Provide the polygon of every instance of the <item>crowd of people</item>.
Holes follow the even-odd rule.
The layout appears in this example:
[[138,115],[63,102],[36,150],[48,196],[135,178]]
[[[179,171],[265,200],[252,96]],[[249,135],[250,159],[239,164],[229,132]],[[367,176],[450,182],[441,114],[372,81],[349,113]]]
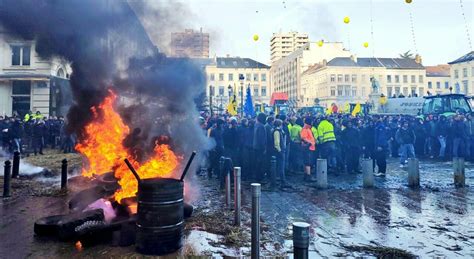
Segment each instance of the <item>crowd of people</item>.
[[282,187],[291,187],[285,178],[288,173],[303,172],[304,181],[315,181],[315,171],[318,158],[327,159],[328,173],[340,172],[355,173],[361,172],[360,158],[373,158],[376,175],[384,176],[387,169],[387,157],[399,158],[400,167],[406,167],[408,158],[414,157],[441,160],[446,160],[456,157],[464,157],[469,160],[474,159],[474,120],[472,115],[457,114],[449,117],[432,115],[426,117],[402,116],[363,115],[354,117],[349,114],[337,114],[312,116],[308,114],[292,115],[267,115],[260,113],[254,118],[240,118],[223,115],[205,116],[201,117],[201,126],[207,136],[215,142],[215,148],[210,152],[208,169],[210,174],[217,173],[219,169],[219,158],[222,156],[231,158],[234,166],[242,167],[242,178],[262,182],[269,176],[272,155],[276,157],[277,173]]
[[65,125],[63,117],[50,116],[49,118],[44,116],[39,112],[33,113],[31,111],[22,118],[17,115],[10,117],[4,116],[6,117],[0,116],[0,145],[1,149],[9,153],[17,151],[23,154],[43,155],[43,149],[47,147],[54,149],[59,149],[66,153],[73,152],[75,141],[73,135],[66,134],[64,125]]

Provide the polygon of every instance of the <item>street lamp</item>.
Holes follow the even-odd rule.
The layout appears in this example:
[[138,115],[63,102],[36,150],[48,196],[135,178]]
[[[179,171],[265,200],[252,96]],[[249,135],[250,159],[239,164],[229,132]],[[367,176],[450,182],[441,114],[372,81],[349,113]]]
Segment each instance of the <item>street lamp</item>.
[[211,85],[209,85],[209,102],[210,108],[211,118],[213,115],[213,108],[212,97],[214,93],[214,87]]
[[243,90],[244,80],[245,78],[243,74],[239,74],[239,79],[241,87],[241,101],[240,105],[241,109],[241,119],[243,116]]

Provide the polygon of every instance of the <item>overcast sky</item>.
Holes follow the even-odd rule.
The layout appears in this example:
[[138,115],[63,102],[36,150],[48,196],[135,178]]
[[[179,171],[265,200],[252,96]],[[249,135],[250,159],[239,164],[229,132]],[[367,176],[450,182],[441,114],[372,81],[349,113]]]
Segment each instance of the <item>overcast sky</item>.
[[[189,8],[188,17],[184,17],[184,26],[195,29],[202,27],[204,31],[209,32],[211,40],[211,55],[223,56],[228,55],[253,58],[269,64],[270,56],[269,44],[273,32],[294,30],[308,33],[311,41],[323,40],[328,41],[341,41],[358,56],[397,57],[399,53],[409,50],[416,53],[410,22],[410,10],[413,18],[416,46],[419,54],[423,57],[423,64],[428,65],[447,63],[471,51],[466,33],[466,24],[463,18],[459,0],[415,0],[410,4],[406,4],[404,0],[372,0],[373,40],[371,34],[371,0],[283,0],[184,0],[180,1]],[[474,40],[474,20],[473,16],[474,0],[462,0],[466,19],[472,40]],[[352,20],[348,25],[343,23],[344,16],[349,16]],[[255,33],[261,38],[255,43],[252,38]],[[363,42],[369,42],[369,48],[363,48]]]

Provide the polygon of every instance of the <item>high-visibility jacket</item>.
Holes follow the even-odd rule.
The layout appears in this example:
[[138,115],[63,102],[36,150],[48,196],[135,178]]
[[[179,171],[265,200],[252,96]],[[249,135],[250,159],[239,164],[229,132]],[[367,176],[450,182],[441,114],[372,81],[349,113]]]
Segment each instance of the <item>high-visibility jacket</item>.
[[318,138],[320,143],[325,143],[331,141],[335,141],[336,139],[334,131],[334,127],[330,122],[326,120],[322,120],[318,126],[318,130],[317,128],[318,134]]
[[316,141],[316,143],[318,143],[318,139],[317,139],[319,135],[318,132],[317,128],[313,126],[311,129],[311,130]]
[[309,149],[309,150],[314,151],[315,151],[315,145],[316,141],[311,129],[311,126],[307,125],[305,125],[301,132],[301,139],[305,142],[309,144],[310,144]]
[[292,126],[290,132],[290,137],[293,142],[300,142],[301,140],[301,133],[302,127],[300,125],[296,124]]
[[30,114],[26,113],[28,114],[25,114],[24,119],[25,122],[28,122],[30,119]]

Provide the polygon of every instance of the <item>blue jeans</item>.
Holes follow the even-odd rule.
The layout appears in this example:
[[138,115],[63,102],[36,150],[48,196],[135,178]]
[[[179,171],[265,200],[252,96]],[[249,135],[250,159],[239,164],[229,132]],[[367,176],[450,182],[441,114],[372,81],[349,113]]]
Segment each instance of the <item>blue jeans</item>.
[[465,141],[467,140],[460,138],[454,138],[453,143],[453,157],[464,157],[465,151],[464,153],[465,145]]
[[276,162],[276,170],[278,175],[279,175],[281,183],[284,184],[286,183],[285,169],[286,161],[286,150],[282,150],[282,152],[275,152]]
[[445,156],[446,144],[446,137],[442,136],[438,136],[438,138],[440,145],[439,157],[442,158],[446,157]]
[[414,144],[401,144],[400,148],[401,152],[400,163],[402,165],[404,165],[406,160],[409,158],[415,158]]

